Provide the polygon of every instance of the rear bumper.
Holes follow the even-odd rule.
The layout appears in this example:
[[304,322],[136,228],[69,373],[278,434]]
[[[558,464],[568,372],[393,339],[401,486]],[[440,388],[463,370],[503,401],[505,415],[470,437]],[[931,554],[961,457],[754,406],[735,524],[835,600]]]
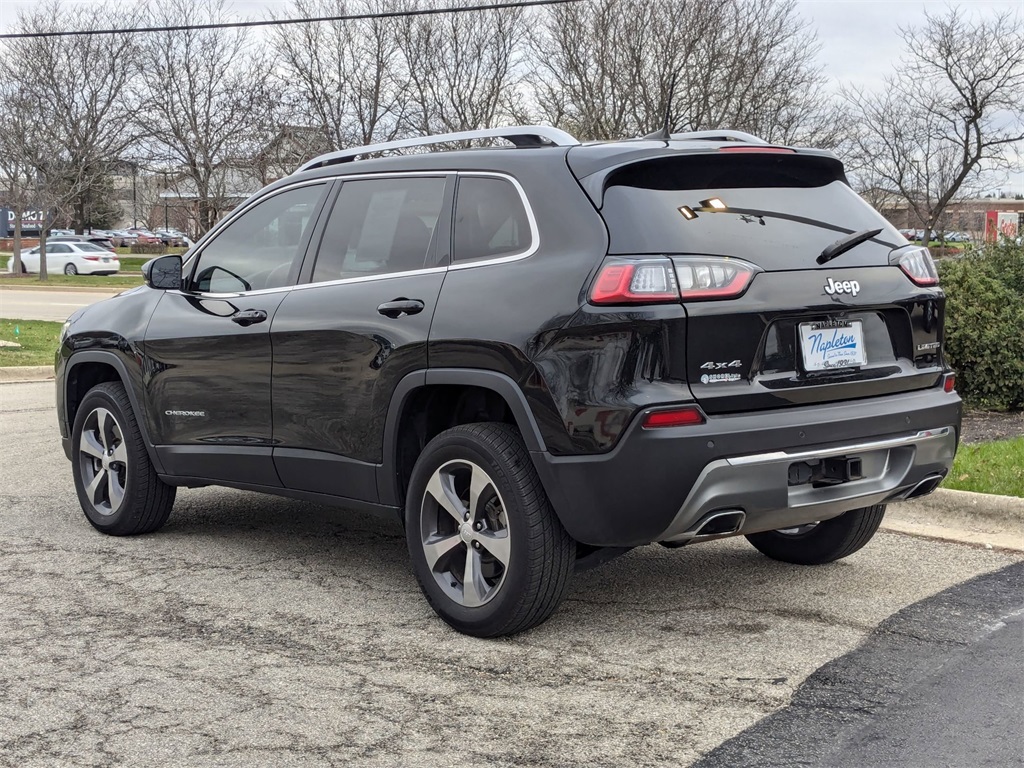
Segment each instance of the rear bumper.
[[[855,508],[896,501],[929,488],[935,478],[944,477],[951,467],[959,434],[961,403],[958,397],[936,388],[915,393],[755,413],[713,416],[700,426],[645,430],[637,417],[612,452],[599,455],[558,457],[539,451],[533,457],[550,498],[569,534],[583,543],[605,546],[632,546],[658,541],[684,541],[699,537],[699,529],[710,516],[734,510],[744,513],[729,518],[743,523],[730,533],[751,533],[804,524],[834,517]],[[863,478],[832,486],[789,485],[788,469],[792,463],[838,456],[859,457]]]

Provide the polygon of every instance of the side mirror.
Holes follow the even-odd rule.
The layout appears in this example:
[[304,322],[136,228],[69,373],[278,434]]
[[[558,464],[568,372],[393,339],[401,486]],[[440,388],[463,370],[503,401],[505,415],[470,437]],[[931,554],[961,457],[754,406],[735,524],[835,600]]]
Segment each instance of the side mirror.
[[182,261],[180,255],[167,255],[146,261],[141,268],[146,285],[155,289],[180,289],[182,282]]

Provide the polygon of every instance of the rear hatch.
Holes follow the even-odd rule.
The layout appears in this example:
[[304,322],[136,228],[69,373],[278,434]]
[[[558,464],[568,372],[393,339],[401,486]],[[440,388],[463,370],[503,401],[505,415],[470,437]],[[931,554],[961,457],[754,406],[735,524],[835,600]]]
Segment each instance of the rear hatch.
[[[799,154],[789,150],[734,148],[718,151],[661,156],[606,171],[596,187],[594,178],[580,179],[597,204],[610,232],[610,257],[671,259],[687,316],[684,339],[672,338],[670,360],[680,361],[670,375],[689,382],[693,394],[707,413],[725,413],[897,393],[936,385],[943,371],[940,351],[944,303],[927,253],[915,248],[847,185],[841,163],[829,154]],[[817,259],[833,243],[857,234],[864,240],[822,264]],[[750,273],[736,278],[730,264]],[[740,294],[726,288],[744,283]],[[901,258],[917,270],[899,267]]]

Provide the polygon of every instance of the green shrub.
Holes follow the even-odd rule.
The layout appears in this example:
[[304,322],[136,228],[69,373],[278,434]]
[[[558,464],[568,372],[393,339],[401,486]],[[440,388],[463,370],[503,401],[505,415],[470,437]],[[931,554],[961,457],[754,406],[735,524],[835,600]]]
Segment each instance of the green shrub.
[[1005,244],[969,250],[960,258],[943,260],[940,264],[941,283],[947,295],[946,312],[945,351],[949,363],[957,372],[957,390],[970,406],[996,410],[1024,410],[1024,247]]
[[136,243],[130,246],[130,252],[133,254],[163,254],[166,248],[163,243],[144,243],[146,244]]

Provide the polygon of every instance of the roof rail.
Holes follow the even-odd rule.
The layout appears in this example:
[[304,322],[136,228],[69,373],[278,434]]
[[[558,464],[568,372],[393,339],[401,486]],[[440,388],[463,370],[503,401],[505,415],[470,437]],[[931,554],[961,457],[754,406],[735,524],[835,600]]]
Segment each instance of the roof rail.
[[740,131],[724,129],[726,130],[709,130],[670,134],[671,140],[696,140],[719,141],[734,141],[766,145],[768,142],[761,138],[752,134]]
[[520,147],[559,146],[573,146],[579,144],[578,140],[568,133],[549,126],[510,126],[512,127],[483,129],[412,138],[353,148],[328,153],[317,157],[301,166],[296,173],[328,165],[349,162],[361,156],[398,149],[488,138],[503,138]]

